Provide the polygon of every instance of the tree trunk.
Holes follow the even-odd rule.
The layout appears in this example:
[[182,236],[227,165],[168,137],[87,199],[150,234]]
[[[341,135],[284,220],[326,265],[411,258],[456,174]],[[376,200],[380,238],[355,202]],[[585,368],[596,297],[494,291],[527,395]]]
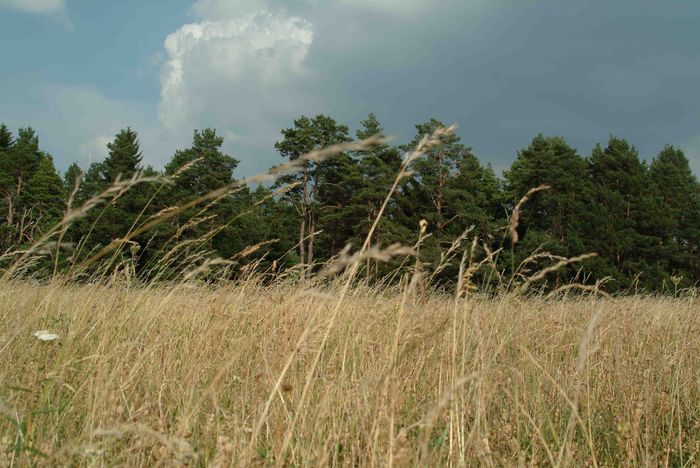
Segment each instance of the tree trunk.
[[308,214],[309,206],[308,179],[308,162],[304,163],[303,182],[303,196],[300,217],[300,228],[299,251],[299,255],[301,267],[301,278],[305,279],[305,247],[306,223]]
[[306,214],[302,212],[300,223],[300,227],[299,250],[299,255],[301,266],[301,276],[304,280],[305,272],[304,264],[305,252],[305,236],[306,218]]
[[309,236],[307,253],[308,257],[307,262],[307,266],[311,266],[313,262],[313,252],[315,232],[315,223],[314,216],[312,212],[310,212],[309,229]]

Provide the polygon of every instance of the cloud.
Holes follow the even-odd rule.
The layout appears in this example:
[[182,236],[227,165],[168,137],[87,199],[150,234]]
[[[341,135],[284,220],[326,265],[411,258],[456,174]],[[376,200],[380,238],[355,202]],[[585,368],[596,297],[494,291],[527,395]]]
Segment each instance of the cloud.
[[228,94],[225,88],[234,88],[241,99],[257,95],[264,100],[266,93],[278,91],[291,79],[305,75],[303,63],[313,36],[309,24],[298,18],[285,18],[262,12],[239,20],[217,21],[206,21],[185,25],[167,37],[164,44],[169,58],[161,70],[161,95],[160,118],[166,129],[176,130],[182,120],[186,121],[209,109],[219,101],[219,93]]
[[[349,96],[337,88],[343,81],[357,77],[349,67],[358,61],[348,53],[365,43],[360,54],[366,54],[366,47],[383,31],[392,36],[398,24],[432,4],[426,0],[407,0],[400,2],[383,0],[197,0],[191,10],[198,21],[186,24],[166,37],[164,44],[166,56],[160,72],[161,93],[158,108],[159,121],[168,139],[187,145],[193,128],[214,127],[223,135],[233,135],[233,139],[226,137],[227,148],[241,159],[240,173],[259,172],[278,161],[272,145],[280,138],[280,129],[287,127],[301,114],[328,113],[342,119],[341,107],[359,121],[369,110],[365,107],[357,117],[353,108],[365,104],[348,103]],[[368,31],[368,21],[381,22],[389,16],[396,18],[394,24]],[[388,51],[369,59],[384,61]],[[410,60],[419,60],[417,54],[402,54]],[[363,58],[365,67],[375,68]]]
[[304,89],[313,78],[304,64],[314,37],[310,22],[295,16],[263,10],[229,19],[208,19],[184,25],[165,39],[167,59],[161,68],[161,94],[158,110],[159,121],[167,137],[183,144],[188,143],[193,128],[214,127],[222,134],[237,135],[236,147],[248,149],[260,146],[263,140],[266,147],[271,148],[270,138],[274,138],[289,112],[297,112],[313,99]]
[[65,10],[65,0],[0,0],[0,6],[31,13],[46,14],[61,12]]

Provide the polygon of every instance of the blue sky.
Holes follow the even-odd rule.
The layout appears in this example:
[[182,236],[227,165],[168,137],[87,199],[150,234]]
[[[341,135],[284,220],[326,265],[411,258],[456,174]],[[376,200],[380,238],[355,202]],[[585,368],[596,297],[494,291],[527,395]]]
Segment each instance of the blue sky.
[[160,169],[176,149],[188,146],[195,128],[214,127],[226,138],[226,151],[242,160],[237,175],[249,175],[281,161],[273,148],[281,130],[302,114],[326,113],[353,128],[370,112],[376,112],[388,132],[404,143],[413,137],[413,125],[433,117],[460,126],[458,133],[484,162],[491,162],[498,171],[506,168],[537,133],[563,136],[584,155],[610,135],[625,137],[649,160],[668,142],[684,149],[697,175],[700,169],[700,2],[641,0],[443,0],[438,2],[423,0],[119,0],[0,0],[0,44],[4,53],[0,65],[0,120],[13,128],[30,125],[38,130],[43,148],[52,153],[60,170],[75,160],[84,167],[106,155],[106,144],[120,128],[131,126],[139,132],[145,160]]

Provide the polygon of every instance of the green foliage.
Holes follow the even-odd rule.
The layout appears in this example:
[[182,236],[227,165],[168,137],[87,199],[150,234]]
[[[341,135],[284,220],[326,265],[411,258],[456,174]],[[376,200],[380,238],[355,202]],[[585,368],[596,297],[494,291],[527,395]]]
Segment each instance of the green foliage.
[[[367,237],[370,229],[395,181],[402,163],[401,150],[384,143],[372,145],[368,150],[355,152],[354,157],[357,161],[356,170],[353,176],[354,186],[348,189],[349,198],[345,206],[344,218],[353,220],[352,232],[347,241],[357,247],[361,246]],[[397,218],[397,209],[396,198],[392,196],[370,241],[370,245],[386,246],[398,242],[403,242],[412,236],[412,232],[404,228]],[[356,138],[363,140],[374,136],[385,137],[384,130],[375,114],[370,113],[367,118],[360,122],[361,128],[356,131]],[[366,267],[367,272],[384,273],[394,265],[375,261],[373,265],[369,261]]]
[[[491,233],[494,221],[499,215],[499,183],[492,169],[488,166],[484,167],[472,153],[470,148],[461,143],[460,138],[452,133],[441,138],[440,143],[430,148],[425,155],[414,162],[412,166],[413,174],[402,186],[398,199],[398,218],[406,230],[412,230],[415,238],[420,219],[428,220],[428,231],[431,235],[422,247],[422,260],[428,264],[436,265],[439,261],[441,252],[450,247],[453,241],[468,229],[473,228],[472,234],[484,238]],[[423,137],[444,126],[440,121],[433,119],[422,124],[416,125],[417,132],[412,142],[403,147],[404,151],[415,148]],[[447,268],[442,276],[455,278],[454,268]]]
[[127,128],[120,131],[116,136],[113,142],[106,144],[110,154],[105,161],[105,174],[108,182],[112,183],[117,180],[117,177],[126,178],[131,177],[140,170],[142,159],[137,134],[131,128]]
[[65,196],[63,183],[54,166],[52,157],[47,154],[41,154],[37,169],[27,182],[24,193],[23,202],[26,206],[32,206],[37,211],[36,216],[41,218],[40,222],[43,227],[51,227],[60,220],[65,209]]
[[69,196],[73,191],[82,178],[83,174],[82,170],[76,162],[73,162],[68,168],[64,174],[63,179],[63,184],[64,192]]
[[689,286],[700,280],[700,184],[690,169],[688,160],[680,149],[667,145],[652,162],[649,171],[655,195],[660,199],[661,210],[667,223],[663,231],[658,233],[664,244],[668,262],[667,271],[677,277],[682,277],[682,286]]
[[[87,213],[86,216],[76,221],[68,232],[66,239],[76,244],[75,260],[81,260],[98,249],[106,246],[118,239],[122,239],[140,225],[156,208],[152,202],[158,187],[141,186],[137,189],[122,191]],[[115,183],[129,179],[137,175],[146,176],[157,174],[152,168],[145,168],[141,166],[142,157],[136,132],[128,128],[120,131],[111,142],[107,144],[108,156],[104,161],[92,163],[82,178],[73,205],[78,207],[102,193]],[[72,164],[64,176],[63,188],[69,194],[68,187],[73,187],[81,171],[77,164]],[[151,233],[136,238],[131,241],[141,245],[149,242]],[[120,255],[121,249],[117,249],[116,256]]]
[[[420,260],[427,273],[435,272],[438,284],[448,286],[457,276],[457,261],[445,262],[444,254],[465,231],[470,232],[456,248],[457,259],[476,237],[480,255],[503,248],[493,259],[500,274],[523,275],[564,258],[596,251],[598,258],[557,270],[545,278],[548,288],[572,281],[591,283],[608,278],[607,291],[637,289],[672,292],[700,283],[700,185],[681,149],[667,145],[647,166],[634,147],[622,138],[610,137],[605,147],[597,145],[588,159],[581,156],[561,137],[535,136],[500,179],[490,165],[483,165],[458,136],[449,133],[411,163],[410,172],[397,180],[404,154],[444,124],[433,119],[416,126],[416,136],[406,145],[375,144],[360,151],[346,152],[321,160],[304,160],[294,173],[280,177],[272,187],[240,187],[233,176],[239,161],[222,151],[224,140],[212,129],[196,130],[190,148],[178,150],[163,170],[173,185],[143,184],[103,200],[59,235],[75,247],[71,254],[39,266],[69,267],[108,245],[117,245],[111,255],[113,270],[128,264],[137,275],[167,278],[217,256],[233,263],[228,270],[234,277],[246,264],[254,263],[258,269],[276,272],[302,263],[299,275],[316,263],[333,259],[348,243],[355,249],[361,247],[395,182],[399,181],[369,241],[370,246],[417,243],[420,220],[427,220],[427,236],[420,247]],[[5,125],[0,126],[0,246],[3,251],[28,245],[62,217],[69,197],[80,179],[71,207],[79,207],[111,187],[136,176],[157,176],[159,172],[144,165],[136,131],[123,128],[108,145],[108,158],[90,165],[85,173],[74,162],[60,178],[49,155],[40,149],[38,135],[30,128],[19,128],[16,139]],[[274,147],[289,162],[327,146],[350,141],[349,128],[326,115],[297,118]],[[364,267],[366,281],[383,278],[403,262],[368,261]],[[517,203],[534,187],[550,186],[530,196],[520,209],[517,226],[518,244],[512,243],[505,227]],[[384,128],[373,113],[360,122],[356,137],[384,136]],[[223,186],[228,189],[215,199],[202,198]],[[472,280],[484,284],[488,279],[477,272]],[[149,230],[133,232],[148,223]],[[177,214],[161,218],[173,209]],[[169,258],[164,270],[161,258]],[[531,255],[545,251],[552,255]]]
[[[587,169],[587,162],[561,137],[546,137],[541,134],[535,137],[527,148],[520,150],[515,161],[509,170],[505,171],[505,185],[504,194],[509,206],[513,207],[533,188],[545,185],[551,188],[536,193],[523,205],[519,220],[518,228],[519,238],[523,240],[517,247],[514,254],[503,267],[512,271],[536,249],[540,248],[555,255],[569,257],[579,255],[588,251],[586,240],[588,226],[590,226],[592,213],[588,210],[593,189],[590,180],[586,177]],[[554,282],[563,282],[571,280],[577,273],[576,267],[560,269]]]
[[590,233],[590,246],[615,268],[613,276],[620,287],[626,288],[631,286],[635,278],[639,278],[641,285],[653,289],[655,282],[662,278],[645,275],[655,264],[664,259],[664,246],[659,235],[665,231],[670,220],[660,207],[651,186],[651,182],[646,165],[639,158],[636,149],[623,139],[612,137],[604,149],[599,145],[594,148],[590,161],[590,173],[594,187],[593,208],[598,219],[590,225],[595,227],[595,232]]
[[[0,243],[4,250],[15,244],[23,244],[31,241],[45,222],[56,217],[55,207],[62,201],[60,191],[55,200],[47,200],[46,193],[36,194],[44,206],[34,206],[32,194],[28,193],[33,189],[51,192],[50,188],[52,175],[56,175],[51,158],[39,150],[39,138],[31,127],[19,129],[17,138],[13,139],[7,127],[3,125],[0,128],[0,194],[2,198],[0,206],[4,212],[5,223],[0,232]],[[28,188],[29,183],[38,171],[42,172]],[[47,209],[52,213],[47,216]]]
[[572,251],[555,252],[562,255],[575,255],[581,253],[581,239],[586,222],[585,213],[592,187],[585,176],[587,167],[584,159],[560,137],[545,137],[541,134],[536,136],[528,147],[519,151],[516,160],[509,170],[505,172],[505,194],[512,207],[531,189],[543,185],[548,185],[550,189],[539,193],[526,203],[522,211],[520,222],[521,238],[526,237],[528,229],[543,232],[550,237],[560,241],[576,239],[576,249]]
[[[291,187],[285,193],[285,197],[299,213],[299,256],[303,263],[312,265],[315,259],[314,251],[317,230],[321,229],[328,254],[325,258],[342,248],[341,239],[347,236],[347,228],[351,220],[341,219],[329,211],[344,206],[353,179],[357,178],[355,163],[348,154],[340,154],[324,161],[305,160],[298,172],[278,179],[277,187],[287,185]],[[294,121],[294,127],[282,130],[283,139],[274,145],[282,157],[293,161],[310,152],[350,140],[347,126],[338,124],[334,119],[324,115],[318,115],[313,118],[303,116]]]
[[192,146],[184,150],[178,150],[165,168],[165,173],[170,175],[174,174],[186,165],[192,164],[191,167],[177,176],[175,188],[169,193],[178,201],[189,200],[207,193],[230,183],[233,179],[233,172],[240,161],[221,152],[224,139],[217,135],[214,129],[206,129],[201,131],[195,130]]

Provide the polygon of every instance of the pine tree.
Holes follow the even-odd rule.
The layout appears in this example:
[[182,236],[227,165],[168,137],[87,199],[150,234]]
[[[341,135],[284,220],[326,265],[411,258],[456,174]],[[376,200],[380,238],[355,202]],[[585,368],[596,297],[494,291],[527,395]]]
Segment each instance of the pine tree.
[[536,136],[528,147],[519,151],[516,160],[505,174],[507,196],[514,205],[531,189],[541,185],[549,185],[551,189],[539,193],[524,206],[520,224],[523,228],[541,231],[562,243],[578,247],[579,242],[572,237],[580,237],[582,229],[581,213],[590,190],[586,180],[586,161],[577,154],[575,149],[569,146],[562,137],[545,137],[541,134]]
[[[84,175],[82,170],[76,162],[73,162],[68,168],[64,174],[63,181],[64,192],[67,197],[73,192],[77,184],[82,184],[82,180]],[[75,200],[74,203],[75,206]]]
[[[591,215],[589,210],[591,186],[587,176],[587,162],[561,137],[546,137],[539,133],[532,141],[528,147],[520,150],[515,161],[505,173],[505,195],[512,209],[519,200],[530,190],[541,185],[548,185],[549,189],[537,193],[524,204],[520,215],[518,228],[520,241],[517,245],[514,259],[507,253],[503,255],[504,267],[512,269],[539,247],[553,254],[569,257],[586,253],[590,250],[586,244],[586,235]],[[570,269],[562,269],[555,275],[554,282],[569,281],[580,266],[576,265]]]
[[669,225],[659,236],[663,236],[668,264],[667,270],[674,276],[682,278],[682,282],[678,285],[689,286],[700,280],[700,185],[689,167],[689,161],[681,150],[670,145],[665,147],[653,161],[650,166],[650,177],[657,195],[660,199],[661,208],[670,220]]
[[[324,203],[333,203],[333,199],[341,195],[346,198],[348,193],[331,189],[331,185],[324,187],[324,184],[335,184],[341,176],[341,172],[351,165],[348,155],[341,154],[324,161],[304,161],[300,172],[280,178],[277,185],[290,184],[299,184],[285,194],[293,204],[299,213],[299,256],[304,264],[313,265],[315,233],[319,226],[320,211]],[[281,156],[290,160],[295,160],[312,151],[350,140],[347,126],[338,124],[333,118],[323,115],[318,115],[312,119],[304,116],[294,121],[294,127],[282,130],[283,139],[274,145]],[[331,242],[338,239],[337,229],[332,229]]]
[[82,204],[90,198],[101,193],[109,187],[109,182],[106,173],[106,168],[103,160],[100,162],[94,162],[89,166],[82,179],[78,193],[78,204]]
[[[430,148],[424,156],[414,162],[412,167],[414,174],[403,186],[398,198],[398,212],[397,217],[404,226],[406,231],[412,231],[415,238],[420,219],[428,220],[428,232],[432,235],[426,241],[421,250],[423,260],[427,263],[436,263],[444,250],[468,228],[473,225],[477,227],[476,234],[483,238],[489,234],[494,217],[494,200],[498,191],[498,183],[492,169],[482,166],[469,147],[465,146],[457,135],[450,134],[443,137],[440,143]],[[432,134],[435,130],[444,126],[440,121],[433,119],[422,124],[416,125],[417,134],[411,143],[403,147],[406,152],[416,147],[424,136]],[[454,276],[452,269],[446,269],[444,277]]]
[[109,155],[104,161],[105,167],[105,173],[108,183],[113,183],[120,175],[122,179],[131,177],[141,170],[142,155],[140,151],[137,133],[128,127],[121,130],[115,137],[114,141],[107,144]]
[[0,225],[0,251],[3,251],[10,246],[15,233],[13,224],[15,191],[13,175],[11,171],[11,150],[14,142],[13,135],[3,123],[0,126],[0,210],[2,210],[3,221]]
[[[444,137],[439,145],[434,146],[421,158],[415,161],[412,168],[416,174],[405,189],[406,194],[411,191],[416,205],[424,207],[425,213],[416,213],[414,226],[421,217],[426,219],[429,223],[431,230],[439,236],[454,220],[447,214],[449,210],[448,201],[450,189],[449,181],[457,172],[460,164],[464,158],[471,156],[470,149],[460,143],[460,138],[454,134],[449,134]],[[415,148],[423,137],[431,134],[438,128],[445,127],[442,123],[434,119],[425,123],[416,125],[417,132],[412,142],[404,147],[405,152]]]
[[37,168],[27,183],[24,190],[23,199],[24,204],[31,207],[35,210],[34,217],[38,219],[42,228],[50,227],[60,220],[65,209],[64,196],[64,189],[62,181],[55,169],[53,162],[53,158],[47,154],[42,154]]
[[[352,240],[356,246],[360,246],[364,242],[373,223],[399,172],[402,160],[400,150],[385,143],[378,143],[365,150],[356,152],[353,156],[358,160],[357,169],[359,175],[357,179],[357,187],[350,192],[351,196],[348,204],[352,207],[352,217],[354,224]],[[384,246],[397,242],[401,242],[412,233],[403,230],[401,225],[396,222],[395,203],[395,197],[392,197],[370,241],[370,245],[379,244]],[[384,137],[384,130],[374,113],[370,113],[367,118],[360,122],[361,128],[356,131],[357,138],[361,140],[375,136]],[[380,261],[375,261],[374,268],[375,274],[388,265],[382,265]],[[366,265],[366,272],[370,273],[371,266],[369,258]]]
[[[101,206],[90,211],[85,218],[81,219],[71,231],[71,235],[77,240],[82,239],[88,247],[103,246],[126,235],[134,226],[147,198],[148,190],[140,186],[137,190],[133,188],[122,193],[116,198]],[[129,178],[143,170],[141,163],[142,157],[139,146],[137,134],[130,128],[126,128],[117,133],[113,141],[107,144],[108,156],[103,162],[92,163],[85,175],[75,201],[79,205],[106,190],[119,179]]]
[[658,277],[666,260],[663,252],[664,246],[658,233],[664,231],[667,223],[652,190],[646,166],[639,158],[637,150],[624,139],[611,137],[606,148],[596,145],[590,159],[590,173],[594,188],[593,204],[590,209],[596,214],[596,222],[591,224],[592,229],[589,235],[591,247],[613,266],[614,270],[609,272],[617,281],[617,286],[624,288],[630,287],[636,278],[640,278],[640,285],[653,289],[660,287],[663,279]]
[[3,122],[0,126],[0,152],[3,152],[9,150],[13,143],[13,138],[12,134],[5,124]]
[[4,200],[15,193],[14,176],[12,165],[11,152],[14,142],[13,135],[5,125],[1,123],[0,128],[0,194]]
[[17,138],[9,151],[10,160],[8,166],[8,171],[14,180],[14,185],[17,197],[20,196],[23,186],[38,167],[42,154],[39,148],[39,138],[31,127],[19,129]]
[[[163,200],[167,200],[167,206],[181,205],[234,182],[233,172],[238,164],[238,160],[222,152],[224,140],[212,128],[194,132],[192,147],[177,151],[165,168],[166,174],[173,175],[177,173],[174,186],[164,194]],[[197,206],[180,214],[174,221],[176,229],[188,225],[192,226],[180,234],[182,239],[198,239],[217,229],[217,234],[213,239],[208,237],[196,245],[199,249],[216,250],[219,256],[227,258],[239,247],[235,239],[236,233],[228,227],[230,222],[238,217],[240,211],[235,192],[218,199],[214,205],[209,207],[206,213],[201,213],[202,206]],[[190,165],[186,170],[180,171],[185,165]],[[167,231],[163,230],[159,235],[165,236]],[[237,195],[245,197],[242,193]]]
[[0,189],[2,193],[6,224],[2,231],[4,239],[3,243],[4,248],[16,242],[20,243],[27,241],[31,235],[30,231],[34,228],[34,221],[31,211],[31,207],[25,203],[24,189],[28,181],[37,169],[42,155],[40,150],[38,137],[32,128],[19,128],[18,136],[13,142],[12,137],[7,128],[3,126],[0,137],[2,141],[2,149],[0,153]]
[[195,130],[191,148],[176,151],[170,162],[166,165],[165,172],[171,175],[175,173],[184,166],[192,163],[191,167],[177,176],[176,186],[172,194],[179,200],[188,200],[203,195],[232,182],[233,178],[233,172],[240,162],[236,159],[225,154],[221,150],[224,141],[223,137],[218,136],[214,129],[205,129],[201,131]]

